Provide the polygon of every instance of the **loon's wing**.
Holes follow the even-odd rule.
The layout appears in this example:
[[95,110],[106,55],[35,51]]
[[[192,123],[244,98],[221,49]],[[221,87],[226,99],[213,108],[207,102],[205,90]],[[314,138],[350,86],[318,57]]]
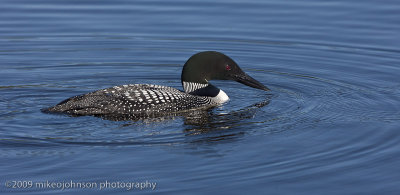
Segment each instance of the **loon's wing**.
[[212,106],[209,99],[205,97],[191,95],[180,91],[174,88],[158,85],[136,84],[134,85],[123,85],[96,91],[90,93],[72,97],[59,103],[55,106],[44,110],[46,112],[55,112],[79,115],[121,115],[144,116],[160,115],[169,112],[178,112],[191,109],[208,107]]

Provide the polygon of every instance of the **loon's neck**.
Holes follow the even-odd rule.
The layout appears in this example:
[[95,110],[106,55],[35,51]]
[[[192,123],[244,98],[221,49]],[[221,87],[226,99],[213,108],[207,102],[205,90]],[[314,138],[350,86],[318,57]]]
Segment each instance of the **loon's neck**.
[[205,96],[210,98],[217,103],[221,104],[229,100],[229,98],[225,92],[209,83],[201,83],[189,82],[183,81],[182,83],[183,85],[184,91],[189,94],[199,96]]
[[207,83],[202,83],[192,82],[182,81],[183,88],[186,93],[191,93],[197,90],[208,87],[211,84]]

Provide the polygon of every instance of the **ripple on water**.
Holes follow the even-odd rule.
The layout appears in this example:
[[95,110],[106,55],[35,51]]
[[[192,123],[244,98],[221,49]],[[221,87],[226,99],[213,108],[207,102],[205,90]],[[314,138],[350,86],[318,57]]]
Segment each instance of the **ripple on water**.
[[[364,71],[368,68],[357,67],[352,73],[354,77],[348,80],[342,78],[336,79],[331,75],[326,76],[323,71],[326,66],[313,70],[304,71],[295,66],[276,66],[264,59],[273,58],[269,61],[286,62],[291,62],[295,59],[297,64],[307,64],[310,60],[327,61],[342,68],[347,64],[356,62],[345,59],[331,60],[327,54],[311,57],[306,53],[299,52],[299,48],[306,50],[324,49],[328,52],[342,52],[348,55],[362,55],[362,52],[369,53],[368,48],[363,48],[357,52],[348,54],[348,50],[354,51],[354,48],[336,47],[306,43],[295,43],[285,42],[281,45],[277,42],[257,41],[223,40],[228,44],[236,45],[231,48],[249,48],[245,50],[233,50],[228,52],[237,57],[239,62],[248,59],[257,60],[260,64],[254,64],[255,69],[246,71],[272,89],[272,91],[266,94],[243,86],[230,83],[221,84],[232,99],[229,103],[210,111],[198,115],[169,117],[158,119],[149,119],[132,122],[127,121],[121,122],[107,121],[92,117],[71,118],[64,116],[45,115],[41,113],[33,119],[59,121],[49,124],[43,123],[43,127],[32,134],[28,134],[15,127],[17,134],[4,141],[4,145],[12,145],[13,140],[27,140],[38,143],[38,145],[50,143],[57,145],[117,145],[178,144],[193,142],[231,139],[246,134],[275,133],[290,130],[300,130],[326,124],[337,125],[355,122],[367,122],[371,121],[388,122],[398,121],[399,87],[377,89],[375,86],[357,82],[355,71]],[[7,99],[3,98],[0,102],[10,108],[5,115],[14,116],[22,112],[32,118],[31,114],[37,112],[41,105],[29,109],[29,105],[34,105],[36,101],[48,100],[55,90],[59,93],[64,84],[60,83],[56,87],[47,85],[29,85],[17,89],[1,88],[8,93]],[[158,84],[180,86],[175,77],[162,75],[163,80],[157,80]],[[195,43],[199,41],[208,42],[213,45],[215,41],[190,39],[178,40],[172,39],[171,42],[178,42]],[[141,69],[149,66],[157,68],[154,62],[134,65]],[[84,83],[99,83],[98,77],[94,76],[87,79]],[[150,37],[155,48],[161,46],[156,44],[157,38]],[[120,71],[112,72],[111,78],[116,78]],[[146,80],[157,77],[157,74],[150,77],[139,77]],[[71,86],[67,85],[63,86],[70,92]],[[35,90],[42,90],[43,94],[36,94]],[[26,99],[26,93],[35,94]],[[84,90],[76,89],[78,91],[85,91],[88,86],[83,86]],[[19,90],[22,94],[15,94],[15,90]],[[123,63],[122,69],[129,64]],[[65,68],[69,68],[64,64],[60,64]],[[190,52],[186,47],[185,52]]]
[[[84,145],[88,146],[105,145],[115,146],[134,145],[171,144],[179,144],[191,142],[224,140],[239,137],[244,133],[251,134],[270,133],[311,128],[317,125],[332,124],[339,125],[354,122],[383,121],[391,121],[393,117],[390,112],[383,110],[371,110],[371,105],[380,101],[386,94],[363,87],[320,78],[303,75],[280,72],[268,72],[268,78],[272,80],[279,80],[280,84],[269,84],[272,91],[256,103],[241,109],[236,103],[245,102],[246,96],[236,95],[234,91],[230,93],[232,97],[239,97],[232,101],[233,107],[228,104],[210,111],[190,115],[151,119],[147,119],[139,121],[121,121],[117,122],[104,120],[93,117],[77,117],[73,118],[61,115],[46,115],[41,117],[54,118],[59,122],[45,125],[45,129],[53,129],[53,131],[41,131],[29,136],[23,134],[14,136],[1,142],[3,146],[11,146],[15,144],[28,147],[37,146]],[[386,103],[395,103],[394,99]],[[257,126],[256,130],[251,130],[253,126]],[[99,124],[106,128],[98,128]],[[182,122],[185,126],[182,130]],[[245,88],[241,90],[251,90]],[[71,120],[76,121],[71,124]],[[261,131],[259,126],[263,126]]]

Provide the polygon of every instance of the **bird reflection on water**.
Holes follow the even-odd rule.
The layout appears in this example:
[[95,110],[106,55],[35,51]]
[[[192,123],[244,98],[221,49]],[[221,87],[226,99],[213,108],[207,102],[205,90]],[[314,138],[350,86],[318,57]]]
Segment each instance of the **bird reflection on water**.
[[[149,115],[145,117],[140,115],[140,117],[136,116],[125,115],[117,116],[98,115],[96,116],[106,120],[117,121],[130,121],[125,126],[133,125],[139,122],[146,124],[155,124],[171,120],[175,120],[178,117],[183,117],[184,124],[187,128],[184,131],[185,135],[188,136],[196,135],[214,132],[217,132],[239,126],[244,120],[254,118],[257,112],[261,111],[261,109],[269,104],[273,95],[267,94],[265,98],[261,101],[246,107],[242,108],[238,110],[234,110],[227,113],[221,113],[212,108],[205,110],[194,110],[186,112],[176,113],[171,113],[167,116],[153,116]],[[239,131],[233,131],[228,134],[226,133],[220,134],[213,136],[207,136],[206,139],[202,139],[202,141],[216,141],[229,138],[235,135],[243,133],[243,129]]]

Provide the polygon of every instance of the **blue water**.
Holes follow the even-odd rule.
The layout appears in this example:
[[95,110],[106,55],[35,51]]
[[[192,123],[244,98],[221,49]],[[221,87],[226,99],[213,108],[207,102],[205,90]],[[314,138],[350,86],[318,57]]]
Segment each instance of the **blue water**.
[[[398,194],[400,186],[400,2],[371,0],[362,1],[282,1],[278,0],[254,1],[102,1],[2,0],[0,11],[0,193],[63,194],[117,194],[121,193],[206,194]],[[39,109],[53,105],[69,97],[116,85],[136,83],[147,83],[165,85],[181,89],[180,74],[183,64],[192,54],[207,50],[221,51],[234,59],[244,71],[270,88],[271,92],[257,90],[232,81],[212,81],[232,98],[229,102],[208,112],[186,117],[182,116],[131,121],[114,121],[93,117],[74,117],[41,113]],[[104,189],[71,187],[65,189],[36,186],[46,181],[55,183],[90,182],[97,186],[107,181],[115,184]],[[127,188],[128,183],[138,182],[143,188]],[[148,186],[151,182],[157,184],[153,190]],[[116,187],[116,181],[125,184]]]

